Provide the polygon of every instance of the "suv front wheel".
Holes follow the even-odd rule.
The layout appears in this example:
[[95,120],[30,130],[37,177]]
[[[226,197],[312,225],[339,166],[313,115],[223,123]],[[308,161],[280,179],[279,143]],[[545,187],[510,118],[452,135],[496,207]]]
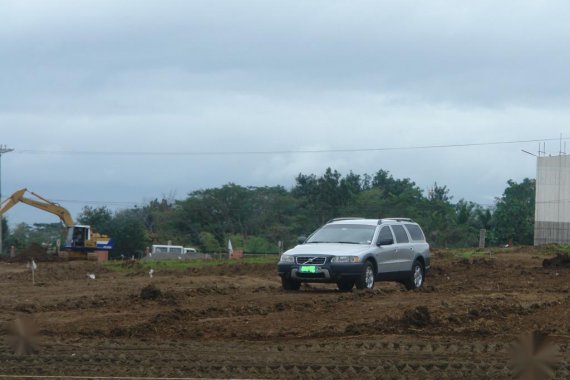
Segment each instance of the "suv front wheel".
[[357,289],[373,289],[375,282],[375,275],[374,266],[370,260],[366,260],[363,270],[361,274],[357,280],[355,284]]
[[341,280],[337,282],[338,289],[342,292],[350,292],[352,289],[354,285],[354,280]]
[[425,272],[423,264],[419,260],[415,260],[413,264],[411,273],[408,279],[404,284],[407,290],[412,290],[420,288],[423,284],[424,280]]
[[284,290],[291,291],[296,291],[300,289],[301,283],[300,281],[297,281],[283,277],[282,278],[282,286]]

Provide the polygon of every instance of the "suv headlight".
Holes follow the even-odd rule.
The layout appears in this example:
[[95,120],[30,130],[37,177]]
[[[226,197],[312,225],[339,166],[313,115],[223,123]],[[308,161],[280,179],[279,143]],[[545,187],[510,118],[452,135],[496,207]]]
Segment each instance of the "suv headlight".
[[331,263],[359,263],[360,261],[360,257],[356,256],[338,256],[332,258]]
[[294,256],[290,255],[283,254],[280,259],[280,263],[294,263]]

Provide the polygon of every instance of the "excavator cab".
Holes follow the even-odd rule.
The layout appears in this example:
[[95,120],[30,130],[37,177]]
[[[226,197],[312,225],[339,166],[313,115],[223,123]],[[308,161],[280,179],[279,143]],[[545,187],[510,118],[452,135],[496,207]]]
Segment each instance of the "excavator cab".
[[75,249],[81,249],[86,247],[86,242],[91,241],[91,231],[89,226],[79,225],[73,226],[68,226],[64,248]]

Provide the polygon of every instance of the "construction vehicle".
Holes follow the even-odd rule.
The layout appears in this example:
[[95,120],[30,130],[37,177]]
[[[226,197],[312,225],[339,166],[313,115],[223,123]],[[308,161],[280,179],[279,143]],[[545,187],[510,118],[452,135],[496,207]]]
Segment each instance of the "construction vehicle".
[[79,225],[75,224],[68,210],[58,204],[40,196],[33,192],[28,192],[38,199],[33,199],[23,196],[29,191],[25,188],[17,191],[4,201],[0,206],[0,215],[2,215],[18,203],[21,202],[53,214],[59,217],[66,230],[64,243],[59,253],[60,256],[68,258],[87,258],[90,253],[94,253],[98,251],[110,251],[113,247],[112,240],[107,236],[94,232],[89,225]]

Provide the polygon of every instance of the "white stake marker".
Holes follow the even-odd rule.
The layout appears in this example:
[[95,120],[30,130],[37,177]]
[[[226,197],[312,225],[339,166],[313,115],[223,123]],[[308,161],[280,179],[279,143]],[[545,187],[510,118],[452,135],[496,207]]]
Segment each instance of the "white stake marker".
[[34,286],[35,284],[35,271],[36,271],[38,266],[37,265],[34,260],[35,259],[32,259],[30,267],[31,267],[32,275],[32,282]]

